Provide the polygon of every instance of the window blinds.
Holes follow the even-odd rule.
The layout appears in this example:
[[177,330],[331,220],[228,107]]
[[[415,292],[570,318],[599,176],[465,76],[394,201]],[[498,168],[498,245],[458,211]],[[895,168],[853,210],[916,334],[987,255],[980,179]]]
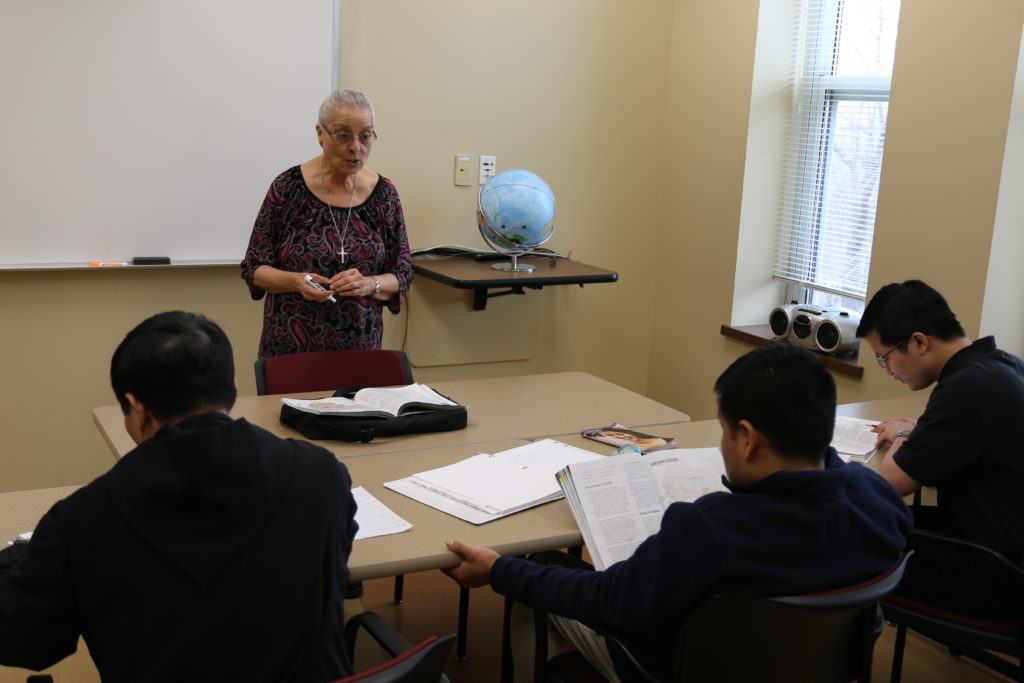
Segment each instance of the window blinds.
[[866,292],[889,96],[892,61],[899,7],[899,0],[806,0],[798,33],[793,112],[789,129],[781,217],[776,256],[776,278],[816,290],[864,299]]

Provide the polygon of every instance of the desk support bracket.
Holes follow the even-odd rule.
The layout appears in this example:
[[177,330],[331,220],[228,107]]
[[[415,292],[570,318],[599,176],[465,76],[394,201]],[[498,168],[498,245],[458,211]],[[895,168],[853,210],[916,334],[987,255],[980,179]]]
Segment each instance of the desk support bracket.
[[473,303],[473,310],[485,310],[488,298],[511,295],[525,295],[524,287],[528,287],[531,289],[539,290],[544,287],[537,285],[525,285],[523,286],[518,286],[505,290],[493,292],[486,288],[474,288]]

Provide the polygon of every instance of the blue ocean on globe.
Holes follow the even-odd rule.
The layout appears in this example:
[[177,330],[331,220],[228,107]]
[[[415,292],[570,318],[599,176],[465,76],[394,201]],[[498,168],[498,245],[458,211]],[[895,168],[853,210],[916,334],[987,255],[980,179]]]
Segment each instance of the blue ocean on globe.
[[486,239],[501,247],[512,249],[519,249],[537,246],[546,241],[554,232],[555,200],[550,187],[537,175],[526,170],[513,169],[496,174],[481,187],[479,195],[478,222],[481,232]]

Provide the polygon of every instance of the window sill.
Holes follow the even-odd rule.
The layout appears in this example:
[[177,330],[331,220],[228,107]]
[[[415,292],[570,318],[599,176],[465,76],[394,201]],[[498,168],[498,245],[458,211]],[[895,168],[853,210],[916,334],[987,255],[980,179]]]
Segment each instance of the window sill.
[[[774,338],[768,325],[756,325],[736,326],[722,325],[720,331],[721,335],[755,346],[765,346],[771,343]],[[863,367],[859,365],[857,354],[841,357],[819,354],[827,368],[834,372],[858,379],[863,376]]]

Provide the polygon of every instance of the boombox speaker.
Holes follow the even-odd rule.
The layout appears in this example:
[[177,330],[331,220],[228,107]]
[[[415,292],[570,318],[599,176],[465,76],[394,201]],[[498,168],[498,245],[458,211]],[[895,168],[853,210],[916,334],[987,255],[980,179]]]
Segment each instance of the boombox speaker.
[[851,352],[857,350],[858,342],[855,332],[860,320],[859,314],[846,309],[791,303],[774,308],[769,317],[769,326],[774,336],[814,350],[837,355]]

